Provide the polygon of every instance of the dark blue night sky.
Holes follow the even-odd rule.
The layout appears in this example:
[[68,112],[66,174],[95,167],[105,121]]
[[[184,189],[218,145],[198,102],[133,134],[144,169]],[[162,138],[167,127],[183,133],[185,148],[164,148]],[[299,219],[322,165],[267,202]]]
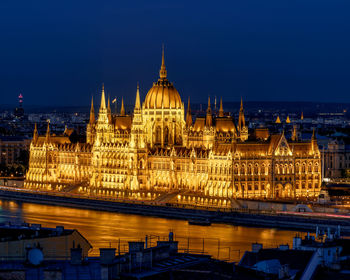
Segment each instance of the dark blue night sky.
[[15,104],[17,95],[22,91],[26,105],[88,105],[92,94],[97,98],[101,83],[105,83],[106,92],[114,96],[124,96],[127,103],[133,103],[137,82],[140,82],[142,99],[157,78],[161,60],[161,44],[165,44],[166,63],[169,81],[173,81],[185,102],[189,94],[194,102],[206,102],[207,96],[222,96],[225,101],[239,101],[241,94],[246,101],[305,101],[350,102],[350,1],[292,0],[264,1],[260,0],[224,1],[73,1],[29,1],[1,0],[0,5],[0,86],[1,104]]

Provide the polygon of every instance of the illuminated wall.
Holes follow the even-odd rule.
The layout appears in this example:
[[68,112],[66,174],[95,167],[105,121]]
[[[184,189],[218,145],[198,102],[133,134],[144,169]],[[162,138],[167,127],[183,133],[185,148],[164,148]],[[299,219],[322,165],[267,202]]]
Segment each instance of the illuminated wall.
[[248,139],[248,130],[245,121],[242,101],[238,123],[235,124],[232,117],[224,115],[221,101],[219,116],[212,116],[209,99],[206,117],[198,117],[193,124],[189,105],[185,119],[184,107],[179,94],[172,84],[168,81],[163,56],[160,77],[147,94],[144,102],[141,105],[139,87],[137,91],[133,116],[125,115],[124,104],[119,115],[112,115],[109,99],[106,104],[104,89],[102,87],[101,102],[97,118],[95,119],[94,107],[91,103],[90,119],[87,129],[86,143],[71,144],[68,137],[50,135],[49,126],[45,136],[38,136],[36,129],[30,148],[30,166],[25,184],[26,188],[73,192],[99,196],[140,199],[151,199],[161,201],[229,206],[232,200],[238,198],[281,198],[314,197],[318,195],[321,181],[320,154],[314,134],[310,141],[287,140],[284,134],[266,136],[262,139]]

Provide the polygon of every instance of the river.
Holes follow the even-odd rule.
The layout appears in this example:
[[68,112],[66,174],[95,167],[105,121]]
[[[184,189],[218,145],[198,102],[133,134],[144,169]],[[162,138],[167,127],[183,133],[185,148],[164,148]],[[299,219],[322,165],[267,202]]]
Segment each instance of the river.
[[127,241],[139,241],[148,235],[151,245],[155,245],[156,240],[162,240],[167,237],[170,230],[174,231],[175,239],[179,241],[179,249],[184,250],[189,249],[190,252],[204,252],[209,254],[216,258],[225,260],[238,261],[242,256],[245,251],[251,249],[251,243],[256,242],[262,243],[266,247],[275,247],[279,245],[288,243],[292,246],[292,239],[299,232],[283,230],[237,226],[222,224],[213,224],[209,226],[188,225],[187,221],[117,213],[71,208],[59,206],[54,206],[3,200],[0,200],[0,224],[9,221],[16,223],[20,223],[24,221],[28,223],[38,223],[45,227],[55,227],[62,224],[65,228],[76,229],[92,244],[93,248],[90,252],[91,257],[97,255],[99,251],[98,248],[114,246],[122,251],[126,251]]

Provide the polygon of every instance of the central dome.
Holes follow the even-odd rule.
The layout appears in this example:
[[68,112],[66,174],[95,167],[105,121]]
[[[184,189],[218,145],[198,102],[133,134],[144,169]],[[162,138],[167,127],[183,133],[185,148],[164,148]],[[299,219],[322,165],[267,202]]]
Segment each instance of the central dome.
[[163,109],[161,108],[168,109],[181,109],[182,103],[181,98],[178,92],[175,88],[172,83],[167,80],[167,73],[164,61],[164,50],[162,56],[162,63],[160,71],[160,77],[158,81],[154,83],[152,87],[148,92],[145,99],[144,103],[146,109]]

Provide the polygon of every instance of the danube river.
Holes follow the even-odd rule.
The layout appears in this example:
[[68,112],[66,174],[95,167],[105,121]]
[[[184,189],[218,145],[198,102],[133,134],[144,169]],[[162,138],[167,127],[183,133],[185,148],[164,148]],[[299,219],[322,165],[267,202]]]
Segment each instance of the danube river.
[[90,253],[93,256],[98,254],[98,248],[105,247],[114,247],[122,251],[126,251],[127,241],[138,241],[145,238],[146,235],[153,246],[158,239],[162,240],[167,237],[170,230],[174,231],[175,239],[179,241],[179,248],[191,252],[204,252],[210,254],[216,258],[238,261],[246,249],[249,250],[252,242],[256,242],[263,243],[264,247],[275,247],[279,245],[288,243],[292,246],[292,238],[298,233],[294,231],[237,226],[222,224],[213,224],[209,226],[188,225],[187,221],[117,213],[79,209],[57,206],[53,206],[30,203],[24,203],[4,200],[0,200],[0,224],[9,221],[16,223],[20,223],[24,221],[28,223],[39,223],[46,227],[55,227],[62,224],[65,228],[76,229],[87,238],[93,247]]

